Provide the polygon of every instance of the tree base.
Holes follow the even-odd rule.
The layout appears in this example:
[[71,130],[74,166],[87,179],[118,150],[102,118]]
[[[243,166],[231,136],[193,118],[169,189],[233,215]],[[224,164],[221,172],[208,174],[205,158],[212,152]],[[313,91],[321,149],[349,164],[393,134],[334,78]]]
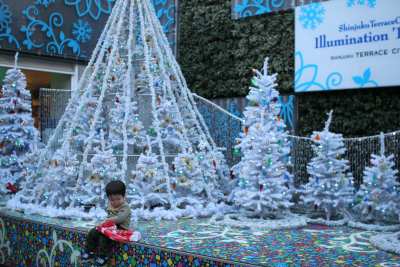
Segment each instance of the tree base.
[[321,218],[315,218],[317,219],[311,218],[306,218],[307,222],[311,224],[319,224],[329,226],[342,226],[346,224],[348,220],[345,218],[344,218],[337,220],[328,220]]
[[400,232],[398,232],[394,234],[392,233],[384,233],[373,236],[370,238],[370,242],[376,247],[382,250],[400,255]]
[[36,204],[28,203],[21,203],[19,200],[12,199],[7,202],[7,207],[14,210],[28,214],[36,214],[48,217],[56,218],[73,219],[93,220],[97,220],[104,219],[107,215],[104,209],[98,208],[92,208],[89,212],[85,212],[83,207],[80,208],[76,207],[71,207],[64,209],[49,206],[45,207]]
[[210,219],[210,223],[235,227],[242,228],[250,228],[258,230],[264,230],[286,229],[303,227],[307,225],[307,222],[305,217],[297,215],[290,213],[286,213],[285,218],[279,219],[260,219],[250,218],[240,214],[227,214],[223,216],[214,216]]
[[213,203],[209,203],[208,205],[203,207],[202,205],[192,206],[187,206],[184,208],[176,208],[168,209],[164,207],[157,207],[153,209],[132,209],[132,218],[135,220],[176,220],[180,218],[198,218],[209,217],[215,214],[224,213],[229,207],[222,203],[218,204]]
[[369,231],[377,231],[388,232],[399,231],[400,229],[400,224],[387,225],[383,225],[371,223],[372,224],[359,222],[353,221],[349,221],[348,224],[348,226],[355,228],[357,228]]

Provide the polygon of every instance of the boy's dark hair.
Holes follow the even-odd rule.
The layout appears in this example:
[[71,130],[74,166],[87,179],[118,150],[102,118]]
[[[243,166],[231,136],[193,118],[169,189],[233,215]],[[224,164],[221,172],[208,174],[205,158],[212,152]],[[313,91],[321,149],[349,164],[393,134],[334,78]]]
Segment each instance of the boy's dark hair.
[[122,181],[118,180],[113,180],[115,181],[112,181],[107,184],[105,189],[107,197],[111,196],[112,195],[120,195],[125,196],[126,191],[126,187],[124,183]]

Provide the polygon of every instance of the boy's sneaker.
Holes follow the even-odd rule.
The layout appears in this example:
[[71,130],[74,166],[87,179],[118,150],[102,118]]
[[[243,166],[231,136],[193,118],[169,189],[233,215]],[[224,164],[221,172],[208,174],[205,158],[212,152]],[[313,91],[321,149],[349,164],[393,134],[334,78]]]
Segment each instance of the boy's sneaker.
[[84,251],[82,255],[81,254],[81,258],[84,262],[85,261],[92,259],[94,257],[94,253],[92,252]]
[[107,257],[109,256],[98,256],[95,261],[96,265],[99,266],[105,266],[109,258]]

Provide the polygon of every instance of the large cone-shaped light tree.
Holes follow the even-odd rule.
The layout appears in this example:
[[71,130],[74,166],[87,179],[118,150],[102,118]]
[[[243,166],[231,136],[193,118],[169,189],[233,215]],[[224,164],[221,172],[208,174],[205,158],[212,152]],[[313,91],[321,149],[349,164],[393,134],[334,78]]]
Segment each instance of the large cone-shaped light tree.
[[[101,216],[105,207],[104,201],[98,201],[104,192],[99,192],[109,181],[123,177],[128,187],[127,198],[132,200],[132,210],[137,211],[137,216],[145,218],[167,218],[174,219],[181,216],[195,216],[210,214],[216,209],[221,196],[218,186],[221,178],[221,169],[226,169],[224,160],[212,139],[179,67],[173,55],[150,0],[117,0],[107,23],[77,88],[74,92],[65,112],[39,160],[39,169],[32,179],[29,192],[22,190],[7,204],[11,207],[42,213],[46,210],[52,210],[51,215],[81,217]],[[100,169],[106,167],[97,163],[109,161],[118,165],[118,175],[110,175],[109,171]],[[43,182],[51,179],[64,181],[43,186]],[[212,188],[214,192],[200,193],[199,188]],[[210,183],[210,187],[198,183]],[[69,158],[62,157],[69,154]]]

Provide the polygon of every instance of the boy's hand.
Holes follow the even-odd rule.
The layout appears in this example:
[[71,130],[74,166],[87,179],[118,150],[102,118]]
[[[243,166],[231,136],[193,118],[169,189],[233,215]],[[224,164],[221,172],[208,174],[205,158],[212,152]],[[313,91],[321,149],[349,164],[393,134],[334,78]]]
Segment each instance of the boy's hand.
[[106,227],[110,227],[116,224],[115,223],[113,220],[107,219],[103,221],[99,224],[99,226]]

